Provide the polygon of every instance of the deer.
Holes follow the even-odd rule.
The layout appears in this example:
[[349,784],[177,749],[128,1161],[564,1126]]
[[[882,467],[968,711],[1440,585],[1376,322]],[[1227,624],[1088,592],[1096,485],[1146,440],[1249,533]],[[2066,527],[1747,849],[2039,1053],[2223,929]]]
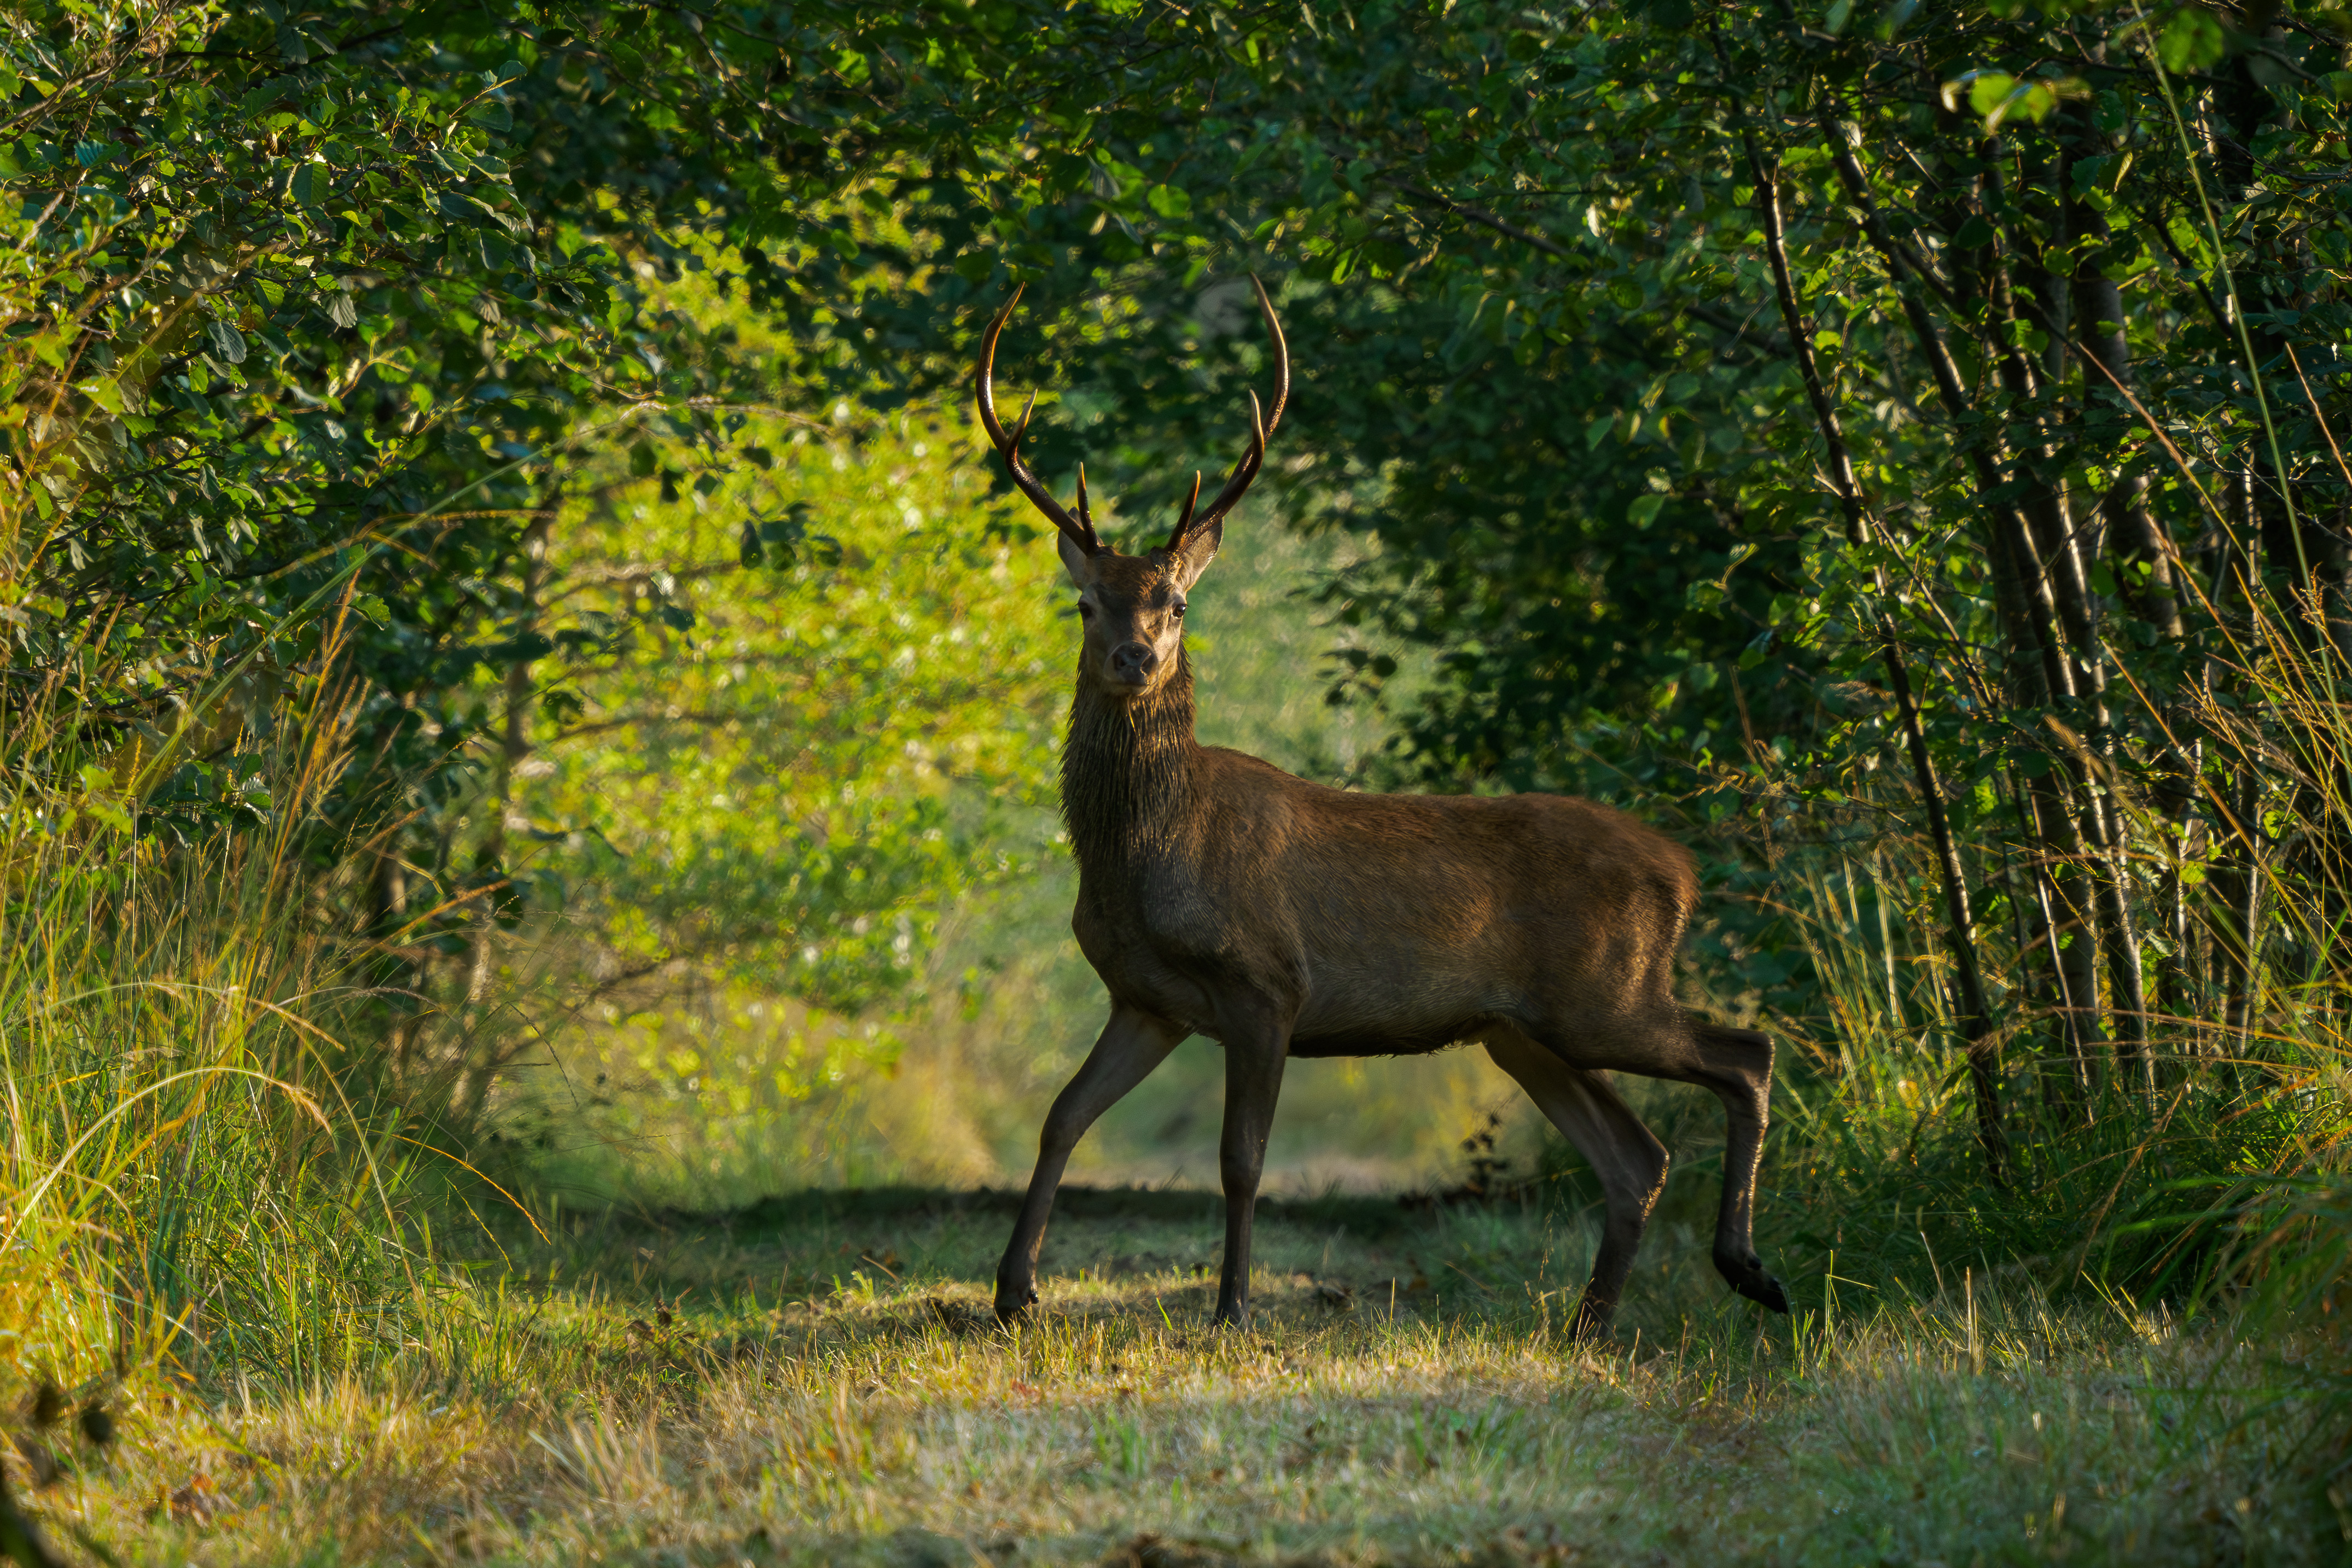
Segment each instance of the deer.
[[1111,999],[1108,1022],[1044,1119],[1036,1164],[993,1283],[996,1318],[1011,1327],[1037,1303],[1037,1266],[1054,1199],[1073,1151],[1088,1128],[1195,1034],[1223,1046],[1225,1090],[1218,1159],[1226,1227],[1214,1322],[1247,1326],[1253,1220],[1275,1109],[1289,1059],[1421,1054],[1476,1042],[1591,1166],[1604,1197],[1601,1241],[1569,1331],[1585,1340],[1605,1333],[1666,1176],[1668,1153],[1611,1083],[1616,1071],[1703,1086],[1722,1101],[1728,1125],[1712,1261],[1735,1292],[1781,1313],[1790,1304],[1751,1242],[1753,1197],[1769,1117],[1774,1045],[1766,1034],[1703,1021],[1675,1002],[1673,967],[1699,893],[1691,854],[1628,814],[1586,800],[1537,793],[1495,796],[1369,793],[1310,783],[1248,755],[1196,741],[1194,685],[1183,639],[1188,598],[1220,550],[1226,519],[1254,484],[1290,395],[1290,357],[1271,297],[1252,277],[1276,366],[1271,410],[1251,391],[1247,446],[1206,507],[1197,471],[1164,545],[1124,555],[1097,532],[1081,464],[1074,512],[1061,506],[1022,455],[1036,395],[1008,432],[992,399],[996,346],[1022,296],[1017,287],[983,331],[973,384],[979,418],[1013,485],[1055,528],[1061,563],[1076,591],[1080,644],[1060,773],[1062,813],[1079,872],[1072,931]]

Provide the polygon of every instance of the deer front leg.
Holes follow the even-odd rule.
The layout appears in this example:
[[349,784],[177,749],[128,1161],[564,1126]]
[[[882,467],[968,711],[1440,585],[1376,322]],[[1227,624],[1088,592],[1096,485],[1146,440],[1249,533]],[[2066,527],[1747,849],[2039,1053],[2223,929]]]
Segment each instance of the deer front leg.
[[1254,1211],[1274,1113],[1286,1062],[1288,1026],[1269,1020],[1254,1029],[1230,1031],[1226,1040],[1226,1092],[1221,1146],[1221,1176],[1227,1208],[1226,1239],[1215,1322],[1220,1325],[1246,1326],[1249,1313],[1249,1269]]
[[1753,1199],[1769,1115],[1773,1050],[1769,1038],[1759,1032],[1700,1023],[1694,1028],[1701,1061],[1700,1069],[1688,1076],[1714,1091],[1726,1107],[1727,1117],[1722,1195],[1713,1256],[1717,1268],[1736,1292],[1780,1313],[1790,1311],[1782,1285],[1765,1270],[1752,1242]]
[[999,1322],[1010,1324],[1037,1300],[1034,1285],[1036,1266],[1055,1196],[1074,1146],[1097,1118],[1149,1076],[1190,1032],[1179,1026],[1124,1006],[1118,1006],[1083,1065],[1052,1104],[1040,1134],[1040,1155],[1016,1226],[997,1271],[994,1306]]

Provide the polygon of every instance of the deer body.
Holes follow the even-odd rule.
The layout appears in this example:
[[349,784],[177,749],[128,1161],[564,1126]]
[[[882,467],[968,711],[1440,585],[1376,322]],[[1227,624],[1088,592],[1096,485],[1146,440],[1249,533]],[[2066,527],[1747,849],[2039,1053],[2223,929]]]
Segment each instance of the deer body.
[[[1570,1013],[1587,1021],[1571,1064],[1605,1067],[1658,1028],[1676,944],[1697,893],[1687,854],[1629,817],[1590,802],[1537,794],[1494,798],[1370,795],[1334,789],[1298,779],[1255,758],[1194,742],[1189,677],[1180,671],[1139,725],[1087,695],[1077,701],[1065,768],[1065,806],[1081,871],[1074,933],[1115,999],[1222,1041],[1220,998],[1234,987],[1275,1004],[1290,1019],[1289,1056],[1421,1054],[1475,1039],[1499,1023],[1526,1029]],[[1112,796],[1093,792],[1096,779],[1144,774],[1145,787]]]
[[[1017,486],[1055,521],[1086,626],[1063,764],[1063,808],[1081,873],[1073,931],[1112,998],[1113,1014],[1092,1052],[1047,1114],[1036,1170],[997,1278],[996,1312],[1009,1322],[1034,1301],[1035,1267],[1055,1188],[1079,1135],[1193,1033],[1223,1043],[1227,1081],[1220,1162],[1228,1220],[1218,1320],[1246,1320],[1251,1220],[1275,1104],[1288,1057],[1416,1054],[1477,1040],[1593,1166],[1607,1199],[1603,1238],[1574,1326],[1587,1333],[1607,1323],[1665,1174],[1665,1152],[1608,1084],[1612,1070],[1704,1084],[1726,1103],[1729,1127],[1714,1260],[1736,1291],[1782,1312],[1787,1301],[1753,1251],[1749,1214],[1769,1100],[1772,1046],[1764,1036],[1694,1020],[1673,1000],[1673,963],[1698,892],[1688,854],[1626,815],[1588,801],[1537,794],[1494,798],[1367,795],[1313,785],[1239,752],[1200,746],[1181,628],[1186,595],[1217,552],[1224,517],[1255,476],[1288,390],[1284,356],[1272,417],[1254,416],[1252,444],[1218,498],[1195,519],[1199,481],[1167,546],[1133,558],[1108,549],[1093,531],[1081,473],[1076,517],[1061,508],[1018,457],[1028,416],[1008,435],[993,412],[990,361],[1011,303],[989,328],[977,384],[981,413]],[[1262,287],[1258,298],[1278,350],[1280,330]]]

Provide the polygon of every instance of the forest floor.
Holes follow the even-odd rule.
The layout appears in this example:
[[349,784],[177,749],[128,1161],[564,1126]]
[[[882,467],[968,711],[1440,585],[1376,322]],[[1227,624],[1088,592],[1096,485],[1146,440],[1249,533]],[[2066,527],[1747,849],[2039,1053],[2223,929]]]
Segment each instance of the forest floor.
[[1530,1204],[1412,1209],[1377,1197],[1270,1205],[1258,1225],[1257,1321],[1247,1333],[1212,1330],[1218,1204],[1200,1192],[1067,1192],[1046,1246],[1043,1312],[1010,1336],[987,1317],[987,1283],[1011,1223],[1011,1194],[904,1190],[774,1198],[736,1214],[581,1220],[441,1293],[431,1330],[377,1373],[279,1396],[132,1393],[118,1442],[26,1500],[68,1557],[100,1545],[122,1562],[950,1565],[1314,1563],[2340,1563],[2352,1549],[2352,1521],[2315,1480],[2295,1406],[2266,1393],[2268,1353],[2095,1299],[2056,1307],[2023,1285],[1947,1277],[1943,1295],[1895,1301],[1852,1286],[1780,1319],[1727,1297],[1690,1226],[1654,1228],[1614,1343],[1580,1349],[1559,1333],[1591,1248],[1579,1217]]

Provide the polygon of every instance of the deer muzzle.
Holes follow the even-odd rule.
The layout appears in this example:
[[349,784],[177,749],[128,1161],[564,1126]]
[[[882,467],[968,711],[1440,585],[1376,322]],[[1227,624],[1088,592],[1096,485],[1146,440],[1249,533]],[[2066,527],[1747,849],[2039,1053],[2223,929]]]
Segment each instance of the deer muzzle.
[[1111,650],[1108,660],[1110,677],[1114,684],[1141,688],[1149,684],[1160,663],[1159,656],[1151,647],[1140,642],[1128,642]]

